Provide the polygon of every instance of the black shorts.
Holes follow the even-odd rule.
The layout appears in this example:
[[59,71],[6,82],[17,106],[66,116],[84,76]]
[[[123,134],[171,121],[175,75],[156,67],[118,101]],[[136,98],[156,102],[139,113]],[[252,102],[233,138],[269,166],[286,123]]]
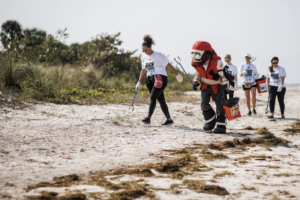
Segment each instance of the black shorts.
[[249,90],[253,87],[257,87],[257,85],[253,85],[249,88],[246,88],[244,84],[242,85],[243,87],[244,92],[245,90]]

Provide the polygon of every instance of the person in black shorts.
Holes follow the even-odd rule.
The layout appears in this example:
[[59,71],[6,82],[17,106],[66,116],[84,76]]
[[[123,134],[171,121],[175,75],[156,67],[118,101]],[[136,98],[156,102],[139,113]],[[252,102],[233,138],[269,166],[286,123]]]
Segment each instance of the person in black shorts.
[[[245,57],[246,62],[240,65],[240,77],[242,77],[243,87],[243,91],[244,89],[246,99],[246,103],[248,110],[248,115],[251,116],[253,111],[253,114],[257,114],[255,107],[256,109],[256,83],[255,78],[256,80],[259,76],[259,73],[258,73],[255,65],[251,63],[251,56],[250,54],[246,54]],[[252,101],[252,105],[253,109],[251,113],[250,98],[250,91],[251,93]]]

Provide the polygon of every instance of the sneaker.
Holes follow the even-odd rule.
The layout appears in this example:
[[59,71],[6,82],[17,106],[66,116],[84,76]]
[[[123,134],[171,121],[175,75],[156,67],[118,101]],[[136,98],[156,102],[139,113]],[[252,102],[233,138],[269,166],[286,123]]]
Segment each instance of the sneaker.
[[151,118],[147,117],[141,121],[145,124],[150,124],[150,119]]
[[267,117],[270,119],[274,119],[274,117],[275,116],[271,115]]
[[250,110],[247,115],[250,116],[252,115],[252,112]]
[[280,116],[282,117],[280,118],[285,119],[285,116],[283,115]]
[[253,109],[253,114],[256,115],[257,113],[255,109]]
[[173,120],[165,120],[167,121],[163,124],[160,125],[163,125],[168,126],[174,124]]

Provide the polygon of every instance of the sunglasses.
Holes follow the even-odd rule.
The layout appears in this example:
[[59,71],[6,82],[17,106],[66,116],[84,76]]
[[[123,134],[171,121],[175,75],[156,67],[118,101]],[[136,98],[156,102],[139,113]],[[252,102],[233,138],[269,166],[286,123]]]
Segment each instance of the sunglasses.
[[278,64],[278,62],[272,62],[272,64]]
[[230,60],[225,60],[225,62],[230,62]]
[[146,54],[147,50],[147,49],[146,49],[141,52],[145,52]]

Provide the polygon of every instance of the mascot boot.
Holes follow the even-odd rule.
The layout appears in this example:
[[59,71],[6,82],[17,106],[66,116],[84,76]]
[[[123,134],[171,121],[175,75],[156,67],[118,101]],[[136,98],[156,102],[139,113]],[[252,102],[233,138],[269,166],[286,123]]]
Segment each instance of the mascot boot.
[[214,130],[213,132],[216,133],[221,134],[225,134],[226,132],[226,122],[225,115],[218,115],[217,118],[216,122],[217,126]]
[[203,112],[204,120],[205,118],[205,123],[203,129],[205,131],[212,131],[214,128],[216,123],[216,119],[215,112],[213,109],[210,109],[210,110]]

